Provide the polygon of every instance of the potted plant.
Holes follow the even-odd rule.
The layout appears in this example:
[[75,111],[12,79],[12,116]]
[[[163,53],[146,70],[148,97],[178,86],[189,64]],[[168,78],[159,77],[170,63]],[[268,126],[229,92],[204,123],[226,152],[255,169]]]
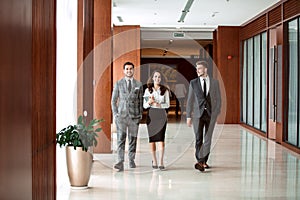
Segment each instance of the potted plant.
[[98,134],[103,128],[96,127],[104,120],[102,119],[93,119],[88,123],[86,122],[86,118],[81,115],[78,117],[78,121],[76,125],[70,125],[60,131],[56,136],[56,143],[61,147],[66,146],[66,157],[68,174],[71,186],[78,188],[87,188],[91,172],[93,159],[93,154],[92,148],[97,145],[97,140]]

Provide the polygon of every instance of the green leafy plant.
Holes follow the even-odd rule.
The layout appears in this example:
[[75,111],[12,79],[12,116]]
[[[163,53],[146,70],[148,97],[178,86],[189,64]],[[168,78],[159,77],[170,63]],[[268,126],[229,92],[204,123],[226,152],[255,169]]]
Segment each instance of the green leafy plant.
[[78,121],[76,125],[69,125],[68,127],[64,128],[58,133],[56,135],[56,143],[60,145],[60,147],[65,146],[74,146],[74,150],[77,147],[82,147],[82,151],[87,151],[89,147],[93,146],[97,146],[97,140],[98,134],[102,129],[103,128],[99,128],[95,129],[95,127],[99,125],[102,121],[105,121],[102,119],[93,119],[88,123],[86,122],[86,118],[81,115],[81,116],[78,117]]

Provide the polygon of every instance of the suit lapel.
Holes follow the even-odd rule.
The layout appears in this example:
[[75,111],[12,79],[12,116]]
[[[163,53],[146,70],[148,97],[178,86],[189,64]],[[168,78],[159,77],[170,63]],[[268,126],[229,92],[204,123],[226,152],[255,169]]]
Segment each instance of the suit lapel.
[[122,79],[122,84],[121,84],[123,88],[124,92],[125,90],[128,95],[128,92],[127,83],[125,78]]
[[132,87],[131,91],[134,91],[136,86],[136,80],[134,78],[132,81]]
[[210,78],[209,91],[210,95],[213,91],[214,89],[214,79],[212,78]]

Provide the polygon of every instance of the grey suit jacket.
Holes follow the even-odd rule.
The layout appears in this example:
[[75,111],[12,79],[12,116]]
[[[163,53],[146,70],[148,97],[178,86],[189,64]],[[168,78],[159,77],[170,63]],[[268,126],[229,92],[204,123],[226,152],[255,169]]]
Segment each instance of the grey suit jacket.
[[131,92],[129,93],[127,86],[126,80],[127,79],[123,78],[118,81],[115,84],[113,89],[111,103],[113,115],[115,118],[118,117],[132,117],[130,118],[135,119],[139,120],[142,119],[143,105],[143,90],[142,83],[134,79],[133,78]]
[[[190,81],[188,96],[187,100],[186,117],[189,118],[200,118],[202,115],[204,111],[204,105],[206,100],[204,96],[204,93],[201,86],[199,81],[199,77]],[[212,118],[216,118],[220,112],[221,106],[221,99],[219,85],[219,81],[210,77],[210,85],[209,92],[211,103],[211,107],[209,110],[209,114]]]

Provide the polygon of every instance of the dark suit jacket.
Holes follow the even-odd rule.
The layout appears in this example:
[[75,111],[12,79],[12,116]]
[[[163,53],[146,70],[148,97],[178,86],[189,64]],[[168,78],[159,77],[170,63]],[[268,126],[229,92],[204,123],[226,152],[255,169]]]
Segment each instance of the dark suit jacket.
[[[207,102],[209,98],[204,98],[204,93],[201,86],[199,81],[199,77],[190,81],[188,96],[187,102],[186,115],[187,118],[200,118],[202,115],[204,111],[205,106],[204,106]],[[208,85],[210,86],[209,91],[210,101],[208,106],[212,106],[211,107],[207,109],[209,114],[212,118],[216,118],[220,112],[221,104],[221,98],[220,93],[219,84],[218,80],[209,77],[210,84]]]

